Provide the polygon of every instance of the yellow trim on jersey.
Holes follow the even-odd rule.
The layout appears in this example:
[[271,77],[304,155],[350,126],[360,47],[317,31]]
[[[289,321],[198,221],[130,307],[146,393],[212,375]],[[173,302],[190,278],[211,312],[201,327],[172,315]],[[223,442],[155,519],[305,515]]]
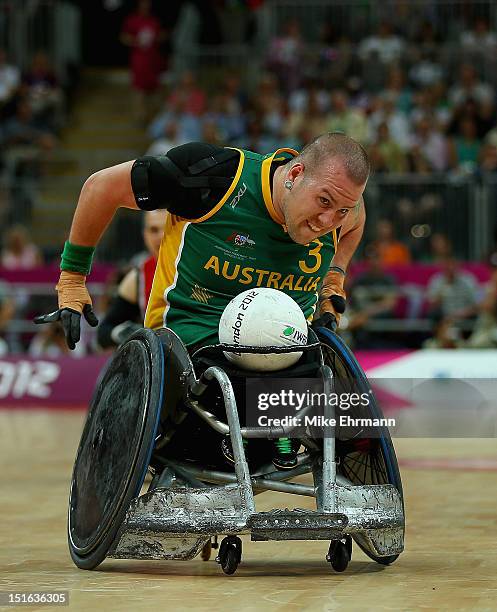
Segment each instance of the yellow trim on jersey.
[[335,253],[336,253],[338,246],[339,237],[335,228],[333,231],[332,229],[332,235],[334,246]]
[[279,218],[273,204],[270,185],[270,170],[271,164],[275,156],[276,155],[282,152],[287,152],[297,156],[298,152],[291,148],[280,148],[274,152],[271,156],[264,160],[262,164],[261,178],[262,182],[262,191],[265,205],[273,221],[281,225],[284,225],[284,219]]
[[177,279],[177,269],[181,254],[184,241],[184,233],[190,221],[167,212],[164,233],[159,253],[151,291],[145,315],[144,326],[155,330],[164,326],[164,315],[169,306],[167,299],[167,292],[174,287]]
[[228,190],[219,202],[207,213],[200,218],[192,221],[192,223],[199,223],[205,221],[211,217],[223,206],[234,190],[235,186],[237,185],[241,175],[245,159],[245,155],[242,150],[234,147],[226,147],[235,150],[240,153],[240,158],[238,167],[234,178]]

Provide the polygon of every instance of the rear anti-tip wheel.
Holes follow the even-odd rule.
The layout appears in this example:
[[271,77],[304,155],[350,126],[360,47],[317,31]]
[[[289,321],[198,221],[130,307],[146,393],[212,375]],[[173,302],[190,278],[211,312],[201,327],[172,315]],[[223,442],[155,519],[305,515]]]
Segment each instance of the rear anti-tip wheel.
[[211,556],[212,547],[211,540],[209,540],[203,547],[201,553],[201,557],[203,561],[209,561]]
[[336,572],[342,572],[346,570],[351,559],[352,549],[352,538],[348,535],[339,540],[332,540],[326,558]]
[[242,548],[242,543],[240,538],[236,536],[228,536],[222,540],[220,547],[218,556],[216,558],[216,562],[220,564],[222,569],[225,574],[230,575],[234,574],[241,560]]

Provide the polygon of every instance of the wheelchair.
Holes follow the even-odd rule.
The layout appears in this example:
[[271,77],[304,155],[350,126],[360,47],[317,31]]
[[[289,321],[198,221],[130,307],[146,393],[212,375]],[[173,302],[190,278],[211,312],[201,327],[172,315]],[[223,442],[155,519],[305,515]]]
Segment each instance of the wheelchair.
[[[72,560],[81,569],[94,569],[107,557],[125,559],[188,560],[200,554],[207,561],[213,548],[219,548],[216,559],[225,574],[234,574],[242,558],[242,535],[249,535],[253,541],[288,540],[328,540],[327,560],[335,571],[344,571],[351,559],[353,540],[375,562],[388,566],[403,552],[405,523],[402,485],[394,448],[387,428],[379,426],[366,437],[358,425],[357,429],[333,427],[328,435],[317,437],[309,427],[299,431],[297,465],[290,470],[278,470],[271,464],[272,442],[240,421],[243,386],[249,377],[319,377],[328,391],[336,385],[369,395],[370,401],[362,414],[379,420],[383,416],[363,370],[341,338],[325,327],[310,329],[308,342],[297,364],[283,371],[264,373],[238,370],[223,355],[233,346],[221,344],[203,347],[191,355],[172,329],[138,330],[118,349],[101,376],[92,399],[76,457],[71,483],[68,516],[68,542]],[[315,497],[316,510],[278,509],[257,513],[253,497],[265,490]],[[229,434],[236,464],[231,469],[220,452],[222,437]],[[236,352],[289,352],[296,348],[278,347],[260,348],[237,346]],[[272,427],[269,437],[297,436],[290,428]],[[295,477],[312,473],[313,486],[294,481]],[[247,457],[242,438],[250,438],[247,445],[250,462]],[[144,484],[147,471],[151,477],[147,491]],[[224,537],[218,547],[218,535]]]

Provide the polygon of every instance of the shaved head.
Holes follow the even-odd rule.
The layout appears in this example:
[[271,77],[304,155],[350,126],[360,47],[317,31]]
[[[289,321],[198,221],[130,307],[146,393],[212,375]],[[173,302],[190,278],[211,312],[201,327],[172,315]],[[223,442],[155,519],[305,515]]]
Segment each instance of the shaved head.
[[298,156],[291,160],[292,165],[298,162],[303,163],[306,170],[307,175],[312,174],[314,170],[320,168],[335,159],[340,161],[349,179],[357,185],[361,185],[365,184],[369,176],[370,170],[370,165],[367,153],[362,145],[356,141],[342,133],[325,133],[309,143],[302,150]]

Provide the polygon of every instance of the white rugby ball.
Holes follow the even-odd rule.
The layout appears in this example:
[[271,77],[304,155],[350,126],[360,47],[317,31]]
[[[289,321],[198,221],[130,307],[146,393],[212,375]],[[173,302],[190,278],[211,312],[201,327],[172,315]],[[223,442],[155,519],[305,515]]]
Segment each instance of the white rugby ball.
[[[219,325],[219,339],[221,343],[262,347],[273,346],[301,346],[307,344],[307,322],[299,305],[287,294],[272,288],[254,288],[241,293],[229,302],[221,317]],[[288,353],[278,354],[224,353],[229,361],[244,369],[263,371],[274,371],[287,368],[296,363],[302,354],[302,350]]]

